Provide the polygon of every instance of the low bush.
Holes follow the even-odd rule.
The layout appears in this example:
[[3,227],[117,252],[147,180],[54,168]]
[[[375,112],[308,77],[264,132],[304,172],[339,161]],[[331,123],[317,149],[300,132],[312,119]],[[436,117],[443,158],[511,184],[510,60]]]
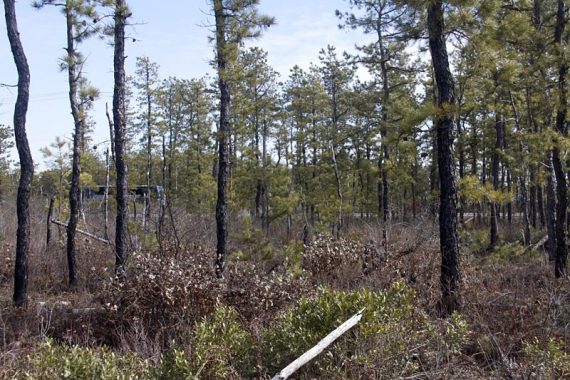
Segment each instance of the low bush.
[[443,345],[458,351],[468,335],[468,328],[459,315],[455,316],[445,329],[440,330],[430,325],[425,315],[418,309],[414,291],[402,282],[396,282],[387,291],[376,291],[364,290],[345,292],[323,288],[315,298],[304,298],[293,308],[284,313],[264,334],[262,340],[264,365],[273,373],[279,370],[315,344],[361,308],[365,308],[361,323],[351,331],[312,364],[303,370],[308,377],[315,376],[322,378],[392,378],[415,373],[421,368],[421,354],[432,348],[440,349]]

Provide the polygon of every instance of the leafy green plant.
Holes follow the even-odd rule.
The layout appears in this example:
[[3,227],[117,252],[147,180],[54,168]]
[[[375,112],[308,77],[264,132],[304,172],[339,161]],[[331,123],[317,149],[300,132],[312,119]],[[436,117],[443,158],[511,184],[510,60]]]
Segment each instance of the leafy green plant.
[[366,373],[378,376],[394,376],[415,371],[417,367],[412,358],[415,350],[425,339],[427,319],[417,311],[414,291],[402,282],[396,282],[387,291],[364,290],[345,292],[322,288],[315,298],[302,298],[295,307],[290,309],[271,325],[262,338],[264,364],[271,371],[277,371],[311,347],[360,309],[365,308],[360,324],[338,341],[309,368],[319,376],[332,376],[351,377]]
[[194,332],[193,362],[197,375],[204,378],[228,378],[231,374],[244,373],[251,369],[250,365],[253,355],[253,338],[250,333],[241,326],[237,312],[231,307],[222,304],[218,304],[214,313],[196,325]]
[[149,363],[135,355],[119,355],[105,348],[90,349],[77,346],[58,345],[53,340],[46,340],[38,345],[37,349],[29,356],[29,364],[24,376],[29,379],[119,379],[148,378],[150,373]]
[[524,342],[524,351],[528,359],[531,373],[528,375],[532,378],[559,379],[570,378],[570,355],[564,351],[564,347],[563,342],[551,337],[545,343],[536,338],[529,342]]

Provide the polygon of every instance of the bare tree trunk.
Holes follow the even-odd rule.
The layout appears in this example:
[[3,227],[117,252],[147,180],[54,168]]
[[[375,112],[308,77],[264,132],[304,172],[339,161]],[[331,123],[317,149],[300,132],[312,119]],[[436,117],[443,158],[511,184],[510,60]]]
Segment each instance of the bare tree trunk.
[[[557,244],[555,266],[555,276],[558,278],[565,276],[567,272],[567,255],[566,232],[567,202],[567,183],[560,155],[560,150],[558,142],[553,149],[553,165],[556,178],[557,208],[556,206],[556,237]],[[555,34],[555,41],[559,47],[560,61],[558,85],[559,100],[556,118],[556,129],[561,136],[567,137],[567,129],[566,120],[568,103],[567,96],[567,87],[566,83],[569,67],[566,59],[564,56],[565,41],[563,40],[565,28],[567,22],[566,15],[566,8],[564,0],[558,0]]]
[[440,199],[439,216],[440,246],[442,259],[440,284],[442,292],[442,297],[440,305],[443,314],[449,315],[460,307],[459,291],[460,279],[457,236],[456,229],[457,220],[456,205],[456,190],[453,172],[453,157],[452,153],[454,120],[450,108],[455,104],[454,85],[452,75],[450,70],[444,32],[444,21],[443,2],[439,0],[429,2],[427,18],[429,42],[438,94],[437,104],[441,114],[437,116],[435,125],[437,133],[438,153],[438,162],[440,182]]
[[49,202],[47,217],[46,226],[46,250],[48,249],[51,241],[51,237],[52,233],[51,228],[51,222],[53,214],[54,202],[54,196],[53,193],[50,197]]
[[335,146],[331,142],[330,146],[336,182],[337,194],[339,201],[338,220],[338,224],[336,230],[337,239],[339,237],[344,223],[343,212],[343,196],[339,171],[336,158]]
[[26,117],[29,99],[30,73],[25,53],[19,35],[15,7],[15,0],[4,0],[5,18],[8,37],[18,74],[18,93],[14,111],[14,132],[20,163],[20,174],[17,197],[17,216],[18,220],[16,250],[13,303],[18,308],[27,304],[28,264],[28,258],[30,239],[30,226],[29,205],[34,167],[26,133]]
[[67,256],[69,284],[73,288],[77,283],[76,256],[75,238],[79,215],[80,198],[79,179],[80,181],[81,138],[84,128],[84,124],[83,115],[81,115],[77,98],[78,94],[78,81],[80,74],[77,73],[77,61],[75,46],[73,5],[71,0],[66,0],[65,11],[67,31],[67,61],[70,106],[74,122],[72,165],[71,181],[69,193],[69,201],[70,211],[69,220],[67,226]]
[[[495,146],[495,150],[493,151],[492,162],[493,190],[498,191],[500,183],[499,176],[500,152],[503,146],[503,141],[504,137],[503,130],[503,123],[499,114],[496,115],[495,126],[496,137]],[[494,249],[498,242],[498,207],[496,202],[492,202],[491,205],[490,228],[490,240],[489,249]]]
[[109,241],[108,228],[108,195],[109,191],[110,173],[109,151],[108,147],[105,152],[106,162],[106,174],[105,178],[104,201],[104,239]]
[[116,177],[116,196],[117,208],[116,225],[115,248],[116,253],[115,267],[116,275],[120,278],[124,278],[127,255],[127,251],[128,235],[127,231],[128,209],[128,189],[127,185],[128,175],[126,161],[125,132],[125,122],[124,118],[125,104],[125,26],[128,15],[128,8],[125,0],[115,0],[114,27],[114,84],[113,107],[115,155]]
[[115,161],[115,153],[114,132],[114,125],[109,113],[108,108],[108,103],[106,103],[105,106],[106,116],[108,121],[110,138],[111,154],[112,161]]
[[553,262],[555,261],[556,253],[556,236],[555,232],[556,218],[556,199],[552,165],[552,153],[551,151],[547,153],[546,163],[547,171],[546,199],[547,203],[546,223],[548,240],[547,241],[547,248],[549,255],[549,260]]
[[228,115],[231,99],[229,86],[226,77],[226,70],[227,66],[226,57],[227,52],[226,29],[226,21],[224,13],[224,6],[222,0],[214,0],[214,9],[216,24],[216,40],[218,83],[220,94],[220,120],[218,134],[217,138],[218,142],[218,165],[216,216],[217,236],[217,244],[215,266],[215,271],[218,278],[222,277],[226,265],[227,251],[227,240],[228,236],[227,225],[228,182],[230,161],[229,153],[230,128]]

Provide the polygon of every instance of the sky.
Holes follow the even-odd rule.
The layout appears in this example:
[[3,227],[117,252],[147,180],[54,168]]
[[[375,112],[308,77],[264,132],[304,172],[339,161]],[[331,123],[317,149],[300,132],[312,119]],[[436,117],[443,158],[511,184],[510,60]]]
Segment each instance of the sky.
[[[158,64],[161,78],[172,76],[188,79],[201,77],[207,73],[214,75],[209,63],[213,58],[213,47],[208,37],[212,35],[213,20],[208,0],[129,0],[129,6],[133,14],[131,21],[134,25],[127,29],[129,40],[126,49],[126,74],[134,74],[135,58],[145,55]],[[30,100],[27,123],[27,133],[35,163],[40,170],[46,167],[40,148],[48,146],[59,136],[71,140],[73,125],[67,96],[68,88],[67,75],[59,70],[59,61],[64,53],[65,37],[65,20],[59,9],[52,7],[37,10],[31,7],[31,0],[21,0],[16,3],[19,30],[31,70]],[[339,53],[346,51],[353,52],[355,43],[362,43],[364,38],[360,31],[339,30],[335,9],[348,10],[348,2],[344,0],[261,0],[260,12],[276,18],[277,24],[266,31],[259,39],[252,43],[268,51],[269,64],[285,78],[294,64],[307,69],[311,62],[317,62],[319,51],[329,44],[337,47]],[[112,50],[108,40],[93,38],[78,47],[88,57],[84,70],[85,75],[101,92],[92,114],[96,123],[93,138],[94,144],[108,140],[108,126],[105,114],[105,102],[111,109],[113,87]],[[0,25],[0,84],[17,84],[17,75],[5,30],[5,21],[2,16]],[[15,88],[0,88],[0,124],[12,126],[13,109],[17,93]],[[12,156],[17,163],[17,156],[14,149]]]

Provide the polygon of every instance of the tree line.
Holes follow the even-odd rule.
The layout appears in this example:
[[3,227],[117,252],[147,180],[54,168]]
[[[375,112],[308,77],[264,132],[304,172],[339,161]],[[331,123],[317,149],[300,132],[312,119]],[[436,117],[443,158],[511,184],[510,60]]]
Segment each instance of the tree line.
[[[381,250],[390,251],[390,227],[395,220],[408,221],[429,218],[438,219],[441,254],[441,311],[447,315],[461,306],[458,225],[471,221],[488,227],[490,251],[500,244],[500,223],[521,223],[524,245],[530,246],[535,232],[546,230],[548,250],[558,278],[567,275],[567,183],[570,178],[567,156],[568,7],[564,0],[407,1],[389,0],[347,0],[346,9],[336,11],[341,28],[365,34],[370,42],[356,46],[356,54],[339,53],[333,45],[322,48],[318,60],[308,68],[295,67],[283,78],[268,64],[268,53],[251,42],[274,24],[276,19],[259,13],[257,0],[211,0],[215,78],[164,78],[150,57],[138,57],[132,78],[125,75],[125,26],[132,15],[124,1],[66,0],[42,0],[35,7],[60,7],[67,23],[66,49],[61,68],[68,73],[70,105],[74,121],[71,167],[64,161],[38,176],[40,183],[51,184],[62,203],[61,191],[68,191],[67,251],[70,286],[76,285],[75,237],[81,200],[82,173],[91,173],[94,184],[104,181],[104,160],[90,149],[91,111],[98,93],[81,71],[86,58],[80,53],[81,41],[101,33],[113,40],[115,81],[109,126],[116,193],[115,251],[117,276],[124,281],[128,250],[128,182],[164,187],[165,200],[153,213],[148,190],[142,228],[145,234],[154,233],[161,245],[167,229],[177,233],[173,207],[216,217],[217,241],[215,274],[222,278],[228,257],[229,213],[245,209],[265,235],[282,225],[291,239],[295,228],[303,230],[306,241],[313,231],[328,231],[336,237],[345,234],[354,219],[379,220],[382,230]],[[33,164],[25,136],[25,117],[30,76],[18,35],[13,1],[5,0],[7,27],[19,75],[18,100],[15,107],[14,128],[21,166],[18,193],[18,235],[14,303],[21,306],[26,300],[26,258],[29,247],[28,201],[32,187]],[[364,79],[357,76],[358,67],[368,72]],[[156,227],[150,224],[151,215],[159,215]]]

